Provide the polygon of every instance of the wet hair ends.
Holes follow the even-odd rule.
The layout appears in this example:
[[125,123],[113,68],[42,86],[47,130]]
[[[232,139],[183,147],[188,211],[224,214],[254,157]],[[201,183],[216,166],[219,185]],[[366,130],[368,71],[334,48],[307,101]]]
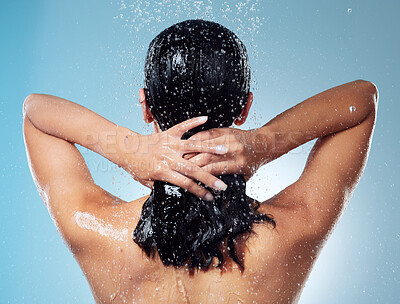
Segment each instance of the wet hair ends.
[[256,212],[259,204],[245,194],[246,183],[242,175],[227,174],[218,177],[228,185],[226,190],[214,194],[215,199],[211,202],[203,200],[179,187],[163,182],[156,181],[152,193],[143,206],[141,217],[133,234],[134,241],[145,251],[148,256],[154,256],[157,251],[164,265],[182,266],[190,259],[189,268],[209,267],[214,256],[220,260],[217,267],[223,263],[223,256],[218,246],[226,237],[230,257],[238,264],[243,267],[235,252],[235,238],[246,232],[252,232],[252,223],[268,223],[275,226],[274,220],[268,215]]
[[[250,70],[246,48],[233,32],[217,23],[201,20],[188,20],[169,27],[154,38],[149,47],[145,65],[145,89],[146,99],[151,111],[163,131],[183,121],[193,117],[205,115],[209,117],[205,124],[186,133],[182,138],[187,138],[199,131],[221,127],[229,127],[245,106],[250,88]],[[161,181],[155,181],[151,194],[143,206],[140,219],[133,233],[133,239],[150,258],[158,254],[163,264],[180,267],[189,261],[189,268],[209,267],[214,257],[218,258],[220,267],[224,259],[218,246],[227,239],[229,256],[239,265],[243,267],[236,253],[235,246],[235,238],[247,232],[253,232],[252,225],[256,223],[268,223],[275,227],[275,222],[271,216],[257,212],[259,204],[246,195],[246,183],[243,175],[228,174],[217,177],[229,186],[225,191],[217,192],[208,188],[214,194],[214,200],[210,203],[177,186]]]

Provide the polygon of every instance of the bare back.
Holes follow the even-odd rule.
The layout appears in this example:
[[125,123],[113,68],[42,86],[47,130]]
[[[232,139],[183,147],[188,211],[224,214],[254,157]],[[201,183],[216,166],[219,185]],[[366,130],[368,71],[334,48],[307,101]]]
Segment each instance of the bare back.
[[[73,217],[83,245],[74,254],[88,281],[97,303],[192,303],[296,303],[318,252],[319,242],[308,235],[287,227],[299,227],[295,222],[305,220],[306,215],[301,207],[295,210],[274,206],[278,200],[281,204],[289,190],[287,189],[259,206],[259,212],[273,214],[278,226],[274,229],[266,224],[254,225],[254,234],[239,237],[237,244],[238,253],[243,256],[243,270],[227,255],[224,244],[222,247],[225,263],[219,268],[214,267],[216,260],[206,269],[190,271],[185,267],[177,268],[164,266],[158,256],[150,260],[133,241],[131,235],[137,224],[145,197],[129,203],[115,204],[115,199],[101,191],[88,206],[95,206],[100,200],[105,207],[89,209],[75,212]],[[289,218],[291,225],[287,224]]]

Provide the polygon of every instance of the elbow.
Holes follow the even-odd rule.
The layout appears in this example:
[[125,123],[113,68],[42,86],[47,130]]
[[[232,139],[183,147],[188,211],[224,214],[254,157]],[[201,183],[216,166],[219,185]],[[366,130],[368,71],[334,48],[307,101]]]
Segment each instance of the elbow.
[[374,105],[377,106],[378,102],[379,94],[377,86],[372,82],[370,81],[365,81],[366,85],[365,83],[366,88],[365,89],[367,93],[373,101]]
[[377,110],[379,95],[378,89],[376,85],[373,82],[364,80],[358,80],[354,82],[360,86],[358,86],[361,90],[361,94],[372,108],[373,112]]
[[375,108],[376,109],[377,109],[379,97],[379,92],[377,87],[374,83],[370,82],[369,83],[371,87],[372,92],[373,90],[373,97]]
[[37,98],[39,94],[29,94],[25,99],[23,103],[23,116],[24,120],[26,118],[28,113],[29,113],[29,109],[32,104]]
[[376,113],[378,106],[379,93],[378,90],[377,86],[372,82],[368,81],[367,83],[368,89],[368,99],[372,105],[372,111]]

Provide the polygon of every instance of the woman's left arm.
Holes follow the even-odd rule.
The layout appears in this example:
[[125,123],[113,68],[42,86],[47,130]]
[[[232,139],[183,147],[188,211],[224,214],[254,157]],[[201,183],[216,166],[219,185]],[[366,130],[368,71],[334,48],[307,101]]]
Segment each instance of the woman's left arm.
[[[206,198],[209,192],[193,180],[198,180],[209,187],[218,188],[219,180],[211,174],[182,158],[185,153],[200,152],[225,153],[223,149],[215,145],[194,141],[180,139],[185,132],[205,122],[206,118],[198,118],[192,119],[175,126],[167,131],[151,135],[141,135],[123,127],[118,126],[92,111],[76,103],[54,96],[38,94],[32,94],[27,97],[24,103],[24,134],[30,166],[39,190],[43,193],[51,191],[53,196],[63,193],[62,189],[73,189],[74,193],[85,192],[85,185],[90,188],[94,183],[89,171],[81,154],[74,144],[78,144],[91,150],[103,156],[124,169],[140,182],[147,185],[153,180],[164,180],[180,186],[197,195]],[[59,187],[54,186],[59,182]]]

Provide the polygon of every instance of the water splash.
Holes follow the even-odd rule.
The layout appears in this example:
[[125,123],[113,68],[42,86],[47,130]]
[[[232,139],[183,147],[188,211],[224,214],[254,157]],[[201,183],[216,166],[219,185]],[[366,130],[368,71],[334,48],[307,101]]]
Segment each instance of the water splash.
[[[143,0],[122,0],[117,3],[119,13],[114,16],[113,22],[121,25],[127,32],[127,38],[121,38],[130,42],[123,47],[119,51],[121,69],[120,71],[122,84],[131,88],[131,96],[136,97],[138,88],[142,87],[144,75],[143,73],[144,59],[150,40],[163,30],[175,23],[189,19],[203,19],[213,21],[222,24],[237,34],[246,46],[249,54],[252,71],[251,75],[253,84],[257,83],[255,76],[257,60],[259,53],[258,46],[254,41],[259,41],[262,37],[258,37],[264,18],[259,16],[260,6],[259,0],[225,1],[216,3],[210,0],[199,0],[195,1],[181,0],[147,1]],[[138,107],[139,103],[132,102],[132,107]],[[140,111],[133,109],[140,117]],[[256,89],[252,86],[253,91]]]

